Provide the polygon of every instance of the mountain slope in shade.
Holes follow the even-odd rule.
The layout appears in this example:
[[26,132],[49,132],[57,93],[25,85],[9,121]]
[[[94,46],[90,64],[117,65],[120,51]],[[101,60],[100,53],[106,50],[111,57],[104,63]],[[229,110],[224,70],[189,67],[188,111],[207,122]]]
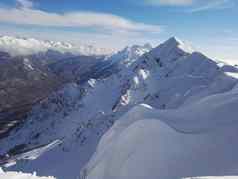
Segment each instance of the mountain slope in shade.
[[22,120],[27,114],[31,109],[32,106],[48,96],[51,93],[58,88],[61,84],[61,80],[46,67],[39,64],[33,63],[29,58],[25,57],[12,57],[7,53],[2,52],[0,55],[0,112],[0,137]]
[[[36,106],[29,115],[28,120],[17,129],[11,133],[11,135],[0,142],[0,153],[5,154],[10,150],[17,146],[24,144],[28,148],[48,143],[56,139],[63,139],[63,144],[34,161],[28,162],[20,162],[11,169],[27,171],[27,172],[36,171],[42,175],[53,175],[60,179],[73,179],[79,176],[79,171],[87,162],[95,151],[100,138],[112,125],[115,121],[120,120],[120,117],[140,103],[146,103],[153,107],[162,111],[173,110],[177,110],[193,104],[199,100],[214,95],[222,94],[231,90],[237,83],[237,78],[235,78],[238,72],[236,67],[219,64],[200,53],[194,52],[183,43],[174,38],[172,38],[150,51],[147,46],[143,47],[138,46],[130,47],[107,58],[104,62],[92,69],[95,74],[93,78],[87,80],[82,84],[73,83],[65,85],[64,88],[56,92],[41,104]],[[67,171],[63,170],[67,167]]]

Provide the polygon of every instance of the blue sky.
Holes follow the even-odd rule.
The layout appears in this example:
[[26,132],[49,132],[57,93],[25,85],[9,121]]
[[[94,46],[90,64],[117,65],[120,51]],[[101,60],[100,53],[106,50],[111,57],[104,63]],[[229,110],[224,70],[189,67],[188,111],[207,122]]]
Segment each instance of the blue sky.
[[237,0],[1,0],[0,5],[0,35],[14,35],[54,40],[67,41],[75,43],[86,43],[101,47],[120,49],[127,45],[148,43],[147,42],[157,45],[171,36],[175,36],[191,44],[197,49],[212,57],[224,60],[238,60],[238,34],[237,36],[238,25],[237,21],[238,15],[238,4]]

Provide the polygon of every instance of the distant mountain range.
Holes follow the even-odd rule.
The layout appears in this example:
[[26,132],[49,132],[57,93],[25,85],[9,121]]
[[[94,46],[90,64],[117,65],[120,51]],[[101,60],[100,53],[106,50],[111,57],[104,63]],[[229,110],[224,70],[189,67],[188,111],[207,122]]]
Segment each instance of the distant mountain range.
[[91,45],[81,44],[83,45],[76,45],[66,42],[61,42],[49,41],[45,40],[45,41],[32,38],[26,38],[7,36],[0,36],[0,50],[8,53],[12,56],[27,55],[33,55],[41,53],[45,53],[48,51],[53,51],[64,54],[85,55],[103,55],[112,53],[112,50],[110,49],[101,48],[97,48]]

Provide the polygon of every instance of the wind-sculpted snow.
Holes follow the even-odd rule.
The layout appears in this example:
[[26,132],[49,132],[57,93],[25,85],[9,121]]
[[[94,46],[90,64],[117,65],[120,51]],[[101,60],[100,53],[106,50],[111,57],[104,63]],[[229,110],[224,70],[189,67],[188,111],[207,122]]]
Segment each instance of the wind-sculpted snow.
[[[33,109],[27,118],[26,122],[13,131],[10,136],[0,142],[0,153],[4,154],[15,147],[25,145],[29,148],[50,142],[56,139],[60,139],[64,142],[59,146],[43,155],[36,160],[29,162],[20,161],[10,169],[31,172],[35,170],[42,175],[52,175],[60,179],[74,179],[79,176],[79,171],[88,161],[94,152],[101,136],[117,121],[116,125],[105,135],[100,143],[96,153],[82,173],[93,177],[96,172],[103,179],[111,179],[114,171],[119,172],[113,177],[121,176],[119,165],[128,165],[123,161],[134,157],[134,149],[138,147],[138,153],[145,143],[147,146],[157,145],[147,150],[155,153],[161,144],[169,144],[172,149],[167,151],[162,147],[162,159],[171,153],[174,146],[179,145],[181,140],[186,144],[190,143],[182,137],[190,134],[202,136],[201,132],[207,133],[214,130],[213,126],[224,124],[226,122],[214,119],[221,117],[225,118],[226,113],[235,113],[234,107],[228,106],[234,101],[234,106],[236,106],[234,95],[237,84],[235,76],[238,72],[236,67],[219,64],[200,53],[193,51],[175,38],[171,39],[151,50],[149,46],[137,46],[129,47],[105,59],[99,66],[95,65],[90,71],[95,73],[86,76],[84,82],[68,84]],[[157,158],[153,159],[143,154],[143,160],[150,161],[154,166],[151,170],[157,170],[156,166]],[[130,166],[128,170],[143,172],[141,158],[139,158],[140,163],[138,169]],[[200,176],[214,176],[210,173],[198,173],[198,175],[189,175],[181,177]],[[114,152],[118,152],[117,164],[114,159]],[[106,167],[110,169],[104,173],[101,167]],[[187,156],[192,157],[192,152],[189,148]],[[149,139],[150,132],[157,137]],[[119,142],[117,151],[115,142]],[[147,118],[154,118],[148,123]],[[126,167],[122,167],[123,171],[127,172]],[[123,132],[127,129],[133,133]],[[204,139],[198,137],[193,141]],[[79,65],[79,70],[85,68]],[[126,136],[121,140],[121,134]],[[211,102],[218,105],[211,106]],[[137,106],[142,103],[148,105]],[[149,165],[144,168],[150,170]],[[198,125],[189,125],[194,122]],[[111,176],[108,178],[103,178],[103,176]],[[163,167],[159,162],[158,167]],[[220,103],[224,100],[224,106]],[[128,111],[125,117],[121,118]]]
[[175,110],[158,110],[146,105],[140,105],[131,110],[119,120],[114,125],[103,137],[99,144],[96,152],[90,161],[82,171],[82,178],[93,179],[109,179],[113,178],[122,179],[136,178],[145,179],[149,178],[152,179],[174,179],[195,176],[232,176],[237,175],[238,158],[235,154],[238,148],[237,133],[238,127],[237,112],[238,98],[238,91],[235,89],[231,91],[223,94],[219,94],[204,98],[186,107]]

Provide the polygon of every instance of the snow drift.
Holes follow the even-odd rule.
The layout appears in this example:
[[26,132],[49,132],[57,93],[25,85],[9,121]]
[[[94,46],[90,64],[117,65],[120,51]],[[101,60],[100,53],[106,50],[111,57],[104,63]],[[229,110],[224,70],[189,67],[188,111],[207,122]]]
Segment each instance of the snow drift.
[[132,109],[119,120],[115,124],[103,137],[99,144],[96,152],[90,161],[82,171],[82,178],[93,179],[110,179],[114,178],[121,179],[130,179],[134,178],[147,179],[176,179],[195,176],[232,176],[237,175],[238,159],[236,152],[238,148],[237,134],[238,128],[238,113],[237,109],[238,103],[238,88],[236,87],[228,92],[207,97],[187,106],[174,110],[157,110],[147,105],[142,104]]

